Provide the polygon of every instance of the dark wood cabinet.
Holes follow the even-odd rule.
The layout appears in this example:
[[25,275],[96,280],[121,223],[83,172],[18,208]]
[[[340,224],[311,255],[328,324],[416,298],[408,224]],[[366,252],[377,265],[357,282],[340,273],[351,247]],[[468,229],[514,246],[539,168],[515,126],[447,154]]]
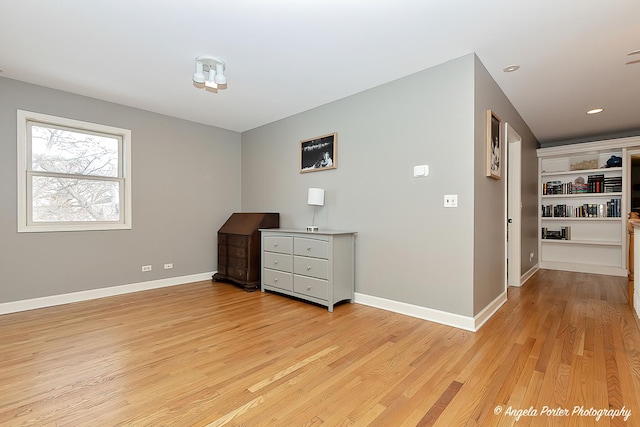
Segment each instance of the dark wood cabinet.
[[218,232],[218,264],[217,273],[213,275],[213,280],[230,282],[241,286],[246,290],[254,290],[260,287],[261,261],[261,238],[259,228],[279,228],[279,213],[233,213]]

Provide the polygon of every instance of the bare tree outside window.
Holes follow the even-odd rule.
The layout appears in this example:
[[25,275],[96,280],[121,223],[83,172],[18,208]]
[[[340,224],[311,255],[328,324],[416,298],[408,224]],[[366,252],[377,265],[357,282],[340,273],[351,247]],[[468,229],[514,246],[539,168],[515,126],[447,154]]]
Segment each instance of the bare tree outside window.
[[17,196],[18,200],[17,231],[21,233],[114,230],[132,230],[132,195],[131,130],[98,123],[94,123],[17,109]]
[[31,174],[32,222],[41,222],[120,221],[120,192],[121,182],[118,178],[120,174],[120,141],[118,137],[107,136],[33,123],[30,127],[31,141]]

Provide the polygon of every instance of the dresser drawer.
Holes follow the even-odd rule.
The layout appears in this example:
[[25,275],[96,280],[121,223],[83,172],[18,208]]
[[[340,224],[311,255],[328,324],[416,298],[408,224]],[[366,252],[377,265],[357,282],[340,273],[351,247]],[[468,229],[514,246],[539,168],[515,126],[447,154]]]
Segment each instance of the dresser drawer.
[[227,273],[226,273],[229,277],[234,278],[238,280],[247,280],[248,274],[248,270],[240,268],[237,268],[229,266],[228,268],[227,266]]
[[241,258],[229,257],[227,260],[227,266],[232,267],[246,269],[248,268],[248,261],[246,257],[245,258]]
[[244,236],[236,235],[228,235],[227,238],[227,244],[230,246],[234,246],[238,247],[247,248],[248,246],[248,237]]
[[226,252],[229,257],[237,257],[241,258],[247,256],[248,251],[246,247],[240,247],[228,246]]
[[293,268],[293,263],[291,255],[269,252],[264,252],[264,263],[263,267],[282,271],[291,272]]
[[328,279],[328,262],[326,259],[312,258],[308,257],[294,256],[293,262],[294,266],[293,270],[295,274],[313,277],[323,279]]
[[292,237],[276,236],[264,236],[264,246],[263,250],[267,251],[280,253],[291,254],[293,242],[292,241]]
[[326,300],[328,299],[328,281],[309,277],[295,275],[294,292],[310,296],[321,299]]
[[305,238],[294,238],[294,255],[300,255],[309,257],[322,258],[328,258],[328,251],[329,245],[327,241]]
[[283,272],[266,268],[264,268],[262,280],[264,285],[278,288],[291,291],[293,290],[293,275],[290,273]]

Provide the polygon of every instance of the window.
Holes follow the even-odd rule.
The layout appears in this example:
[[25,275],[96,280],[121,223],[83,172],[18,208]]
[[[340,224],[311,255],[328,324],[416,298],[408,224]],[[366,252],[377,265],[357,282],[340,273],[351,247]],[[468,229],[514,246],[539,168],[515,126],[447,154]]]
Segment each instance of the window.
[[30,112],[18,110],[18,232],[131,229],[131,220],[130,143],[132,134],[129,130]]

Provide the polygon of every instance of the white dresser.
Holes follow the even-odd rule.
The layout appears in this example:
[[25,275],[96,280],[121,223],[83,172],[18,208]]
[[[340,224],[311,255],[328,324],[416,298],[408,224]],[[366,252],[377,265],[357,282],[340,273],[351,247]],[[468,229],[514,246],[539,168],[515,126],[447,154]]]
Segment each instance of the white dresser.
[[331,313],[335,304],[345,300],[353,302],[354,290],[355,232],[345,231],[331,231],[309,232],[301,230],[271,229],[261,229],[262,249],[262,261],[261,288],[263,292],[267,290],[299,298],[326,306]]

